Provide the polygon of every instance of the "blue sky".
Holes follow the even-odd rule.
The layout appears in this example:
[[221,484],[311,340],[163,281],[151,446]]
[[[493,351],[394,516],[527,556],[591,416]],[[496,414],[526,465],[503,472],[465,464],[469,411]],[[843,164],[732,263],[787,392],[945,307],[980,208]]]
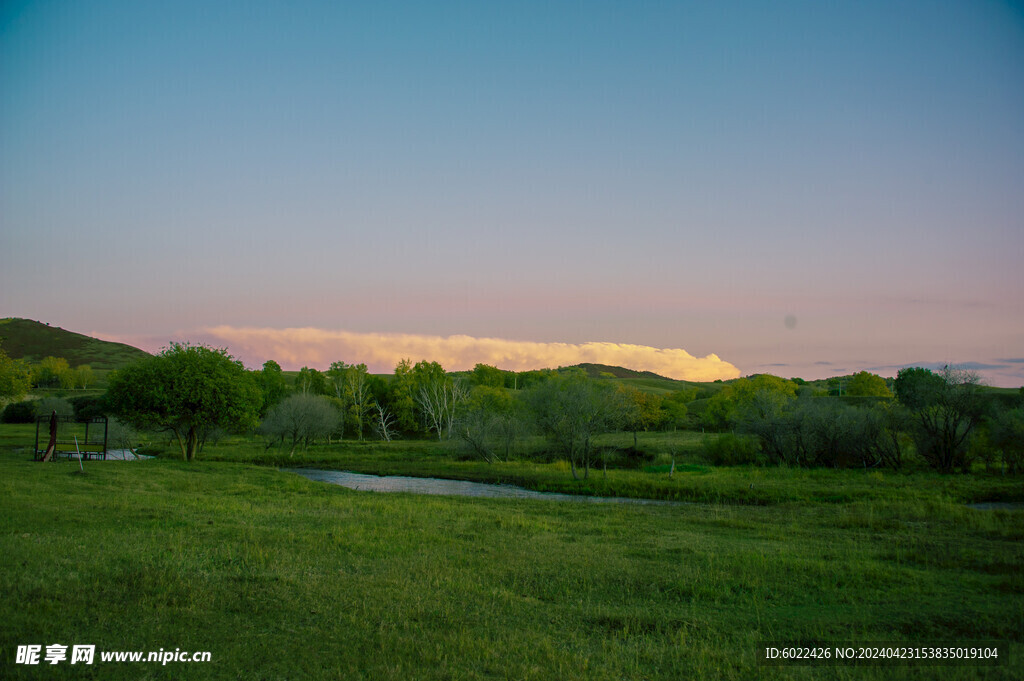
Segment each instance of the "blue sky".
[[809,378],[914,363],[976,363],[991,383],[1024,385],[1024,348],[1024,10],[1007,2],[639,2],[435,3],[133,2],[4,2],[0,23],[0,316],[24,316],[149,347],[187,338],[239,344],[249,364],[272,358],[253,332],[290,329],[445,338],[453,335],[538,343],[604,342],[716,355],[743,374],[764,371]]

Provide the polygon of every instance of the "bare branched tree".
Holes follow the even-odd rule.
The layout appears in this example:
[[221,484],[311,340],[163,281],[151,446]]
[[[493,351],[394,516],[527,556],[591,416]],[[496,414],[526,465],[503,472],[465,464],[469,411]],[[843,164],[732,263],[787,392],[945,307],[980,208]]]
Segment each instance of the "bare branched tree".
[[390,411],[378,402],[374,402],[373,407],[373,423],[374,429],[382,440],[390,442],[394,435],[396,428],[396,421]]
[[434,430],[438,435],[438,439],[451,438],[457,407],[465,399],[467,392],[463,384],[446,376],[442,379],[433,380],[421,386],[417,395],[417,401],[428,423],[428,427]]
[[336,429],[340,418],[338,410],[326,397],[315,395],[300,394],[290,395],[271,409],[259,429],[263,435],[273,440],[279,440],[283,445],[286,439],[290,439],[291,448],[289,454],[291,456],[300,442],[307,446],[317,438],[325,438]]

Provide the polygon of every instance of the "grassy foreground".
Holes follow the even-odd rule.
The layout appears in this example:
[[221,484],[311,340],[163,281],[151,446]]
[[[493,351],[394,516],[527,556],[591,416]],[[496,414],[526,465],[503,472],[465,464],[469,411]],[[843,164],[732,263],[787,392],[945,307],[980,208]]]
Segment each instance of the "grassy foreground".
[[[0,678],[95,679],[881,679],[886,678],[1019,679],[1024,641],[1024,525],[1019,512],[975,511],[947,499],[653,507],[357,493],[263,467],[221,462],[87,462],[84,476],[75,462],[31,463],[22,454],[0,455],[0,623]],[[755,649],[762,642],[800,639],[842,642],[1001,640],[1014,657],[995,667],[758,667]],[[94,644],[101,650],[210,650],[212,663],[108,663],[25,666],[13,664],[18,644]]]

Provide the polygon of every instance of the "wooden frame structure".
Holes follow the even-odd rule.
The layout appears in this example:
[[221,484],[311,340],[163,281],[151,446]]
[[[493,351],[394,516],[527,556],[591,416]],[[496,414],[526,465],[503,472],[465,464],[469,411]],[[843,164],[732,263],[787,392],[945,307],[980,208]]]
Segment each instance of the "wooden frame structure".
[[[43,460],[49,443],[49,431],[51,420],[56,418],[56,446],[52,457],[63,454],[70,458],[81,454],[82,458],[101,458],[106,460],[108,441],[108,418],[102,417],[80,420],[72,416],[37,416],[36,423],[35,448],[35,460]],[[39,440],[42,433],[43,440]]]

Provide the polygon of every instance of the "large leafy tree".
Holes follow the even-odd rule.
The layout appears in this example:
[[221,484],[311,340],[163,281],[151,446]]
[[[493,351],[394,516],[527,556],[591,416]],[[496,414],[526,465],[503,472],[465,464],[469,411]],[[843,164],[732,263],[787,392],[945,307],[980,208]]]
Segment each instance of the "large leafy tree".
[[282,369],[276,361],[268,360],[263,365],[262,369],[254,374],[263,395],[262,404],[260,410],[260,415],[265,415],[271,407],[277,404],[289,394],[289,386]]
[[704,425],[716,430],[723,430],[731,426],[743,426],[752,422],[763,422],[771,420],[780,415],[796,397],[797,386],[794,382],[769,374],[760,374],[752,377],[739,379],[723,388],[710,399],[704,414]]
[[473,385],[496,387],[511,387],[509,384],[512,378],[512,373],[507,371],[502,370],[490,365],[478,363],[470,373],[470,380]]
[[387,400],[393,419],[394,428],[401,431],[411,432],[417,428],[415,394],[416,388],[412,370],[412,365],[410,359],[403,359],[395,366],[394,375],[387,387]]
[[865,371],[861,371],[853,375],[847,386],[847,395],[856,396],[892,397],[892,393],[889,389],[884,378],[878,375]]
[[899,370],[894,383],[894,388],[899,402],[911,410],[919,410],[935,402],[946,386],[943,377],[926,368],[918,367],[911,367]]
[[112,374],[109,380],[106,401],[107,411],[138,428],[167,430],[176,435],[184,460],[193,460],[202,441],[213,429],[240,430],[256,426],[263,399],[262,392],[252,375],[223,349],[182,343],[171,345],[158,355],[142,360]]
[[49,356],[42,359],[33,370],[33,382],[37,387],[52,388],[62,388],[66,389],[73,388],[75,380],[74,374],[67,360],[63,358]]

